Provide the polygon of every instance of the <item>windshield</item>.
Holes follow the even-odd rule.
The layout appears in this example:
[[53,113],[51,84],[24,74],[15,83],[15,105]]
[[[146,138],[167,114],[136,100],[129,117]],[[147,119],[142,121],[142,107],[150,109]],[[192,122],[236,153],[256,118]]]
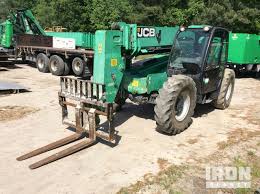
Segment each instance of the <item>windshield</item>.
[[178,69],[186,69],[187,66],[190,66],[195,65],[201,67],[202,63],[203,56],[209,37],[210,33],[206,32],[202,29],[186,29],[186,30],[177,34],[174,46],[171,53],[169,64],[171,68]]

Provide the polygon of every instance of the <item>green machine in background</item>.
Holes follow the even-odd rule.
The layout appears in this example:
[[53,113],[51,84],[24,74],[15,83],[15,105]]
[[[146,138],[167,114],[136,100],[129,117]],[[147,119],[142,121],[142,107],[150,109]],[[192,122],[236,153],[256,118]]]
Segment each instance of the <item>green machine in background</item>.
[[0,24],[0,45],[5,48],[10,48],[12,44],[13,32],[13,26],[11,22],[9,21],[11,20],[6,20],[4,23]]
[[259,39],[260,35],[243,33],[230,33],[229,40],[228,65],[232,68],[238,71],[251,71],[260,72],[260,43]]
[[9,15],[7,20],[1,24],[0,25],[0,34],[1,46],[5,48],[9,48],[12,46],[13,42],[13,35],[16,34],[29,34],[42,35],[46,35],[44,31],[38,22],[34,17],[31,11],[29,10],[18,10],[14,12],[13,12]]
[[14,35],[23,34],[44,35],[46,35],[44,31],[38,22],[35,18],[30,10],[22,9],[21,10],[17,10],[11,13],[6,21],[0,24],[0,56],[2,61],[6,61],[9,57],[15,58],[15,50]]

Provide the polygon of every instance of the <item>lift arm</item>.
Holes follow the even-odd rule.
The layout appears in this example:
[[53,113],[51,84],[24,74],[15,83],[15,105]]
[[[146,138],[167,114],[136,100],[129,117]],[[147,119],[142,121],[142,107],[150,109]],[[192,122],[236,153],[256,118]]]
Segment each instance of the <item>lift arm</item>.
[[161,52],[166,50],[170,50],[174,40],[175,35],[179,28],[177,27],[161,27],[143,26],[139,26],[136,24],[128,24],[121,22],[112,25],[112,30],[100,30],[95,33],[94,62],[94,81],[98,83],[105,84],[106,89],[106,93],[105,100],[109,103],[113,103],[118,92],[122,84],[122,80],[125,74],[126,69],[130,68],[131,62],[133,57],[140,55],[143,51],[148,52],[156,53]]

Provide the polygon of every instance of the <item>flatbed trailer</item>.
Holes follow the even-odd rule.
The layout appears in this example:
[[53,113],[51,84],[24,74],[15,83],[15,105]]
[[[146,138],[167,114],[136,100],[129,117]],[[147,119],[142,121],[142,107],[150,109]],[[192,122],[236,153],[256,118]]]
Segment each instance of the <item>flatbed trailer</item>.
[[66,49],[47,47],[29,46],[17,46],[17,49],[18,51],[27,55],[34,55],[37,53],[44,53],[49,56],[53,54],[58,54],[64,56],[65,58],[69,58],[71,56],[79,55],[83,57],[86,57],[93,58],[94,54],[94,51],[92,50],[74,49]]
[[[52,39],[54,38],[49,36],[39,37],[47,40],[41,42],[40,40],[38,44],[34,44],[33,41],[22,41],[21,40],[22,44],[17,43],[16,48],[17,56],[22,56],[28,60],[36,63],[37,68],[41,72],[47,73],[50,72],[54,75],[60,76],[64,75],[68,75],[71,71],[77,76],[84,77],[88,77],[92,75],[93,69],[93,65],[94,51],[91,49],[76,47],[75,49],[67,48],[57,48],[53,47],[53,42]],[[26,40],[35,39],[35,37],[26,35],[26,37],[21,37]],[[27,43],[32,42],[33,44]]]

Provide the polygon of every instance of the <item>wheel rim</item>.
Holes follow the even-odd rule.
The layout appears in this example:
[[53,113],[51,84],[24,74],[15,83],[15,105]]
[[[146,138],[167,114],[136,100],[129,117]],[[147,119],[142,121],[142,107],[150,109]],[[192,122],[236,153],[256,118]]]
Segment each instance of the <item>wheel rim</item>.
[[177,101],[175,107],[176,112],[175,116],[176,120],[181,122],[182,121],[185,119],[189,111],[191,102],[189,93],[187,92],[182,92],[177,99]]
[[74,65],[74,68],[78,73],[81,69],[81,64],[78,60]]
[[43,59],[39,59],[38,62],[38,66],[40,69],[44,68],[44,60]]
[[56,72],[58,68],[58,63],[55,59],[55,61],[52,61],[51,64],[51,68],[53,72]]
[[225,98],[227,102],[229,99],[230,99],[232,91],[232,83],[230,83],[228,88],[226,94]]

